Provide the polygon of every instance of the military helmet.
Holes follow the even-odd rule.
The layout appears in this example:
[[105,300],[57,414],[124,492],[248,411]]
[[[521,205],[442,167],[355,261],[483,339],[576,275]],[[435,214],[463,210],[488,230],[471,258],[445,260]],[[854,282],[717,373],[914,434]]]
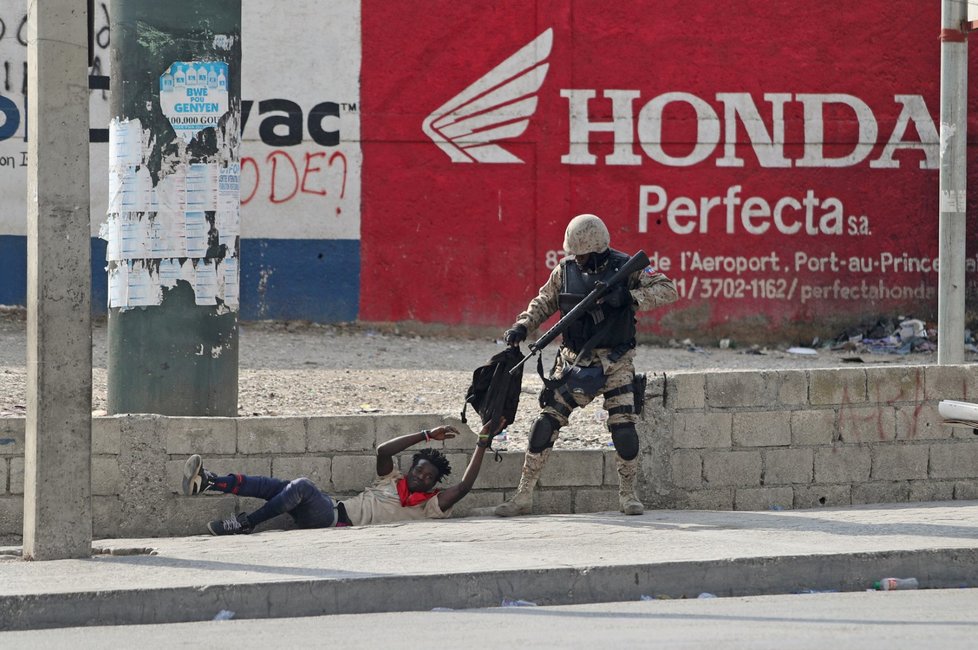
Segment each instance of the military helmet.
[[582,214],[573,218],[566,228],[563,246],[565,254],[572,255],[580,255],[605,252],[610,244],[610,235],[606,226],[600,218],[592,214]]

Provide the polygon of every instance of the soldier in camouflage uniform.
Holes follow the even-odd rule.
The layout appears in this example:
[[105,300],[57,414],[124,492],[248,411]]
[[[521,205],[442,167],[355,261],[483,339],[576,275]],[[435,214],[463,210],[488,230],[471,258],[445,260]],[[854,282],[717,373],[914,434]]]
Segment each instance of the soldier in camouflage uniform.
[[[608,417],[607,423],[616,448],[620,510],[629,515],[641,514],[644,508],[634,489],[639,461],[639,442],[635,426],[637,419],[633,390],[635,343],[635,313],[676,301],[678,297],[674,282],[647,266],[611,289],[593,310],[576,321],[564,334],[552,377],[559,380],[559,385],[541,395],[542,411],[532,426],[520,482],[514,497],[494,509],[497,516],[528,514],[532,508],[532,492],[561,428],[568,424],[568,418],[573,408],[585,406],[600,394]],[[582,214],[571,220],[565,232],[564,251],[569,257],[561,260],[539,292],[504,336],[507,343],[515,347],[559,309],[563,316],[593,290],[598,282],[607,281],[628,259],[628,255],[610,248],[609,230],[596,215]]]

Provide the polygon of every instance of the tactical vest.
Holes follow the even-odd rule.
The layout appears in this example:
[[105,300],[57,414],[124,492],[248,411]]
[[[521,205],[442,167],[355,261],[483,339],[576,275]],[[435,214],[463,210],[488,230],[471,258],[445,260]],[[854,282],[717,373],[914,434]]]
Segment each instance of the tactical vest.
[[[631,304],[626,307],[616,309],[604,304],[600,304],[587,314],[577,319],[563,334],[563,344],[575,352],[579,352],[596,333],[601,332],[592,347],[596,348],[634,348],[636,329],[634,308]],[[627,254],[611,249],[609,259],[601,271],[594,273],[585,273],[575,261],[569,259],[560,261],[563,267],[563,281],[558,300],[558,306],[563,317],[594,289],[597,282],[606,281],[629,259]]]

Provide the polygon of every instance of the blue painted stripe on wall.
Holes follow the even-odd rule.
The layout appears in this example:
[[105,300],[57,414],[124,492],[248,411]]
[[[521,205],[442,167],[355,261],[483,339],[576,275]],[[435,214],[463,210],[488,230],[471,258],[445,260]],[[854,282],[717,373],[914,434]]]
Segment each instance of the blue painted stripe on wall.
[[[358,316],[360,273],[360,242],[356,240],[298,240],[246,239],[241,242],[240,317],[244,320],[308,320],[318,322],[343,322],[356,320]],[[0,305],[25,305],[27,279],[26,236],[1,235],[0,240]],[[92,238],[92,308],[94,314],[106,314],[107,284],[105,269],[106,241]]]

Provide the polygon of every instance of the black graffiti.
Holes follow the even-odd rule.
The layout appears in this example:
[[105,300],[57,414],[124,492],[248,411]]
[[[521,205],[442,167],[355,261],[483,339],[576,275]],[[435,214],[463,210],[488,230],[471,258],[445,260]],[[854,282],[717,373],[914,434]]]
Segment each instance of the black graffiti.
[[[303,110],[297,103],[284,99],[269,99],[258,102],[258,114],[264,116],[259,126],[259,138],[267,145],[277,147],[295,146],[303,142]],[[323,122],[328,118],[340,118],[339,104],[335,102],[320,102],[309,111],[306,126],[309,136],[317,143],[323,146],[337,146],[340,141],[339,130],[328,130],[323,127]],[[242,100],[242,133],[249,118],[254,102],[250,100]]]

